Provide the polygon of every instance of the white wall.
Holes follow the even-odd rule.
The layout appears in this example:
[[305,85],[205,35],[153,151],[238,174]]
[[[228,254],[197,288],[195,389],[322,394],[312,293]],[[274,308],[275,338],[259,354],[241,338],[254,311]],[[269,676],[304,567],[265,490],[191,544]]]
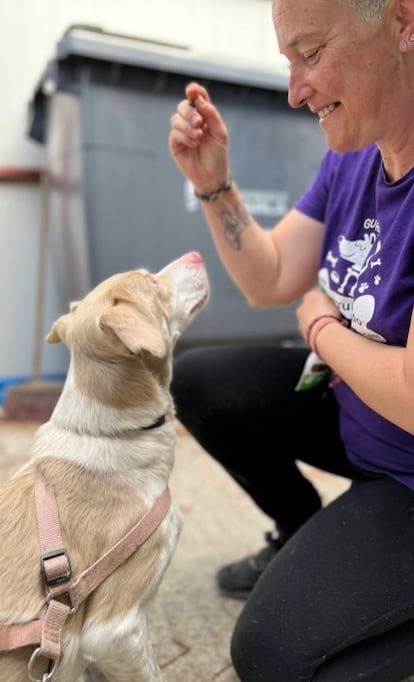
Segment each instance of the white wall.
[[[49,59],[54,57],[56,43],[72,24],[91,24],[107,31],[153,40],[177,43],[188,46],[192,57],[233,63],[272,71],[285,70],[285,65],[279,56],[271,18],[271,0],[115,0],[2,0],[0,28],[0,90],[2,97],[0,116],[0,170],[8,167],[41,168],[44,164],[45,149],[27,137],[28,103]],[[41,204],[39,186],[28,183],[0,182],[0,288],[1,292],[0,380],[8,377],[31,375],[33,359],[37,267]],[[67,358],[65,349],[45,345],[43,352],[42,372],[65,372]],[[65,311],[59,310],[51,290],[46,293],[48,311],[57,315]]]
[[192,56],[250,64],[262,69],[276,70],[285,69],[285,64],[279,54],[271,18],[271,0],[115,0],[19,0],[2,0],[0,28],[0,50],[1,62],[0,79],[3,104],[0,119],[0,165],[36,165],[42,161],[42,151],[25,137],[27,106],[34,88],[49,58],[53,57],[56,43],[67,28],[74,24],[90,24],[108,31],[155,40],[177,43],[190,46]]

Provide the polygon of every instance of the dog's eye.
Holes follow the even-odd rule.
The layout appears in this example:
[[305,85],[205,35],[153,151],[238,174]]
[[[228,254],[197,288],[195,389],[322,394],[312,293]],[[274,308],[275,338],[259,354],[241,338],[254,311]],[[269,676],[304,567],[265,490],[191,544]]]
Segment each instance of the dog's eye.
[[157,288],[159,288],[160,284],[158,279],[152,276],[150,276],[149,279],[149,281],[152,287]]

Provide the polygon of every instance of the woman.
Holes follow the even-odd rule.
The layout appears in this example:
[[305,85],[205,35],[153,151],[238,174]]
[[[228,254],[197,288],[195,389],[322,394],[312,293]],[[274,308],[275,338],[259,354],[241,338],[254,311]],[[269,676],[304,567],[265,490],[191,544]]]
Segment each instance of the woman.
[[[219,569],[218,586],[227,595],[247,599],[232,636],[231,650],[234,667],[242,682],[316,682],[397,682],[414,671],[414,329],[412,318],[414,296],[414,0],[273,0],[273,19],[279,47],[290,63],[289,103],[293,108],[307,106],[318,117],[329,149],[313,182],[289,213],[269,232],[262,229],[247,211],[229,167],[228,136],[224,121],[203,87],[191,82],[171,121],[169,148],[178,168],[192,182],[222,262],[250,305],[257,308],[283,305],[303,297],[297,312],[298,326],[308,348],[250,347],[199,348],[182,353],[176,361],[173,388],[179,418],[205,449],[220,462],[275,524],[276,533],[260,553]],[[326,507],[295,465],[297,459],[351,479],[350,489]],[[310,349],[314,360],[331,368],[318,385],[308,391],[298,390],[299,378]]]

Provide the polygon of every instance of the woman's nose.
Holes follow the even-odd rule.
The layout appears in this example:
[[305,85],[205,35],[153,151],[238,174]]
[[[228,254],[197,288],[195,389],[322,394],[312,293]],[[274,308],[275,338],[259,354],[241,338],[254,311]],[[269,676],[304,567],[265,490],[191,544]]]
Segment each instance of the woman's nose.
[[303,106],[308,103],[315,90],[306,82],[306,81],[300,71],[295,69],[295,71],[291,71],[288,86],[288,103],[293,108],[298,108]]

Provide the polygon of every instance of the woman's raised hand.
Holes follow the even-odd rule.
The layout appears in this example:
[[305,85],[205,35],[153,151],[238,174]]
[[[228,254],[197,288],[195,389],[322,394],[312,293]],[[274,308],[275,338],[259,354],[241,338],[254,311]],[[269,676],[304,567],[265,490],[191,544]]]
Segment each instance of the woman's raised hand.
[[207,192],[217,187],[230,176],[228,156],[228,134],[227,129],[216,107],[211,103],[207,90],[199,84],[192,82],[187,85],[185,90],[186,99],[180,101],[175,112],[171,118],[171,127],[169,137],[169,150],[177,166],[190,181],[198,192]]

